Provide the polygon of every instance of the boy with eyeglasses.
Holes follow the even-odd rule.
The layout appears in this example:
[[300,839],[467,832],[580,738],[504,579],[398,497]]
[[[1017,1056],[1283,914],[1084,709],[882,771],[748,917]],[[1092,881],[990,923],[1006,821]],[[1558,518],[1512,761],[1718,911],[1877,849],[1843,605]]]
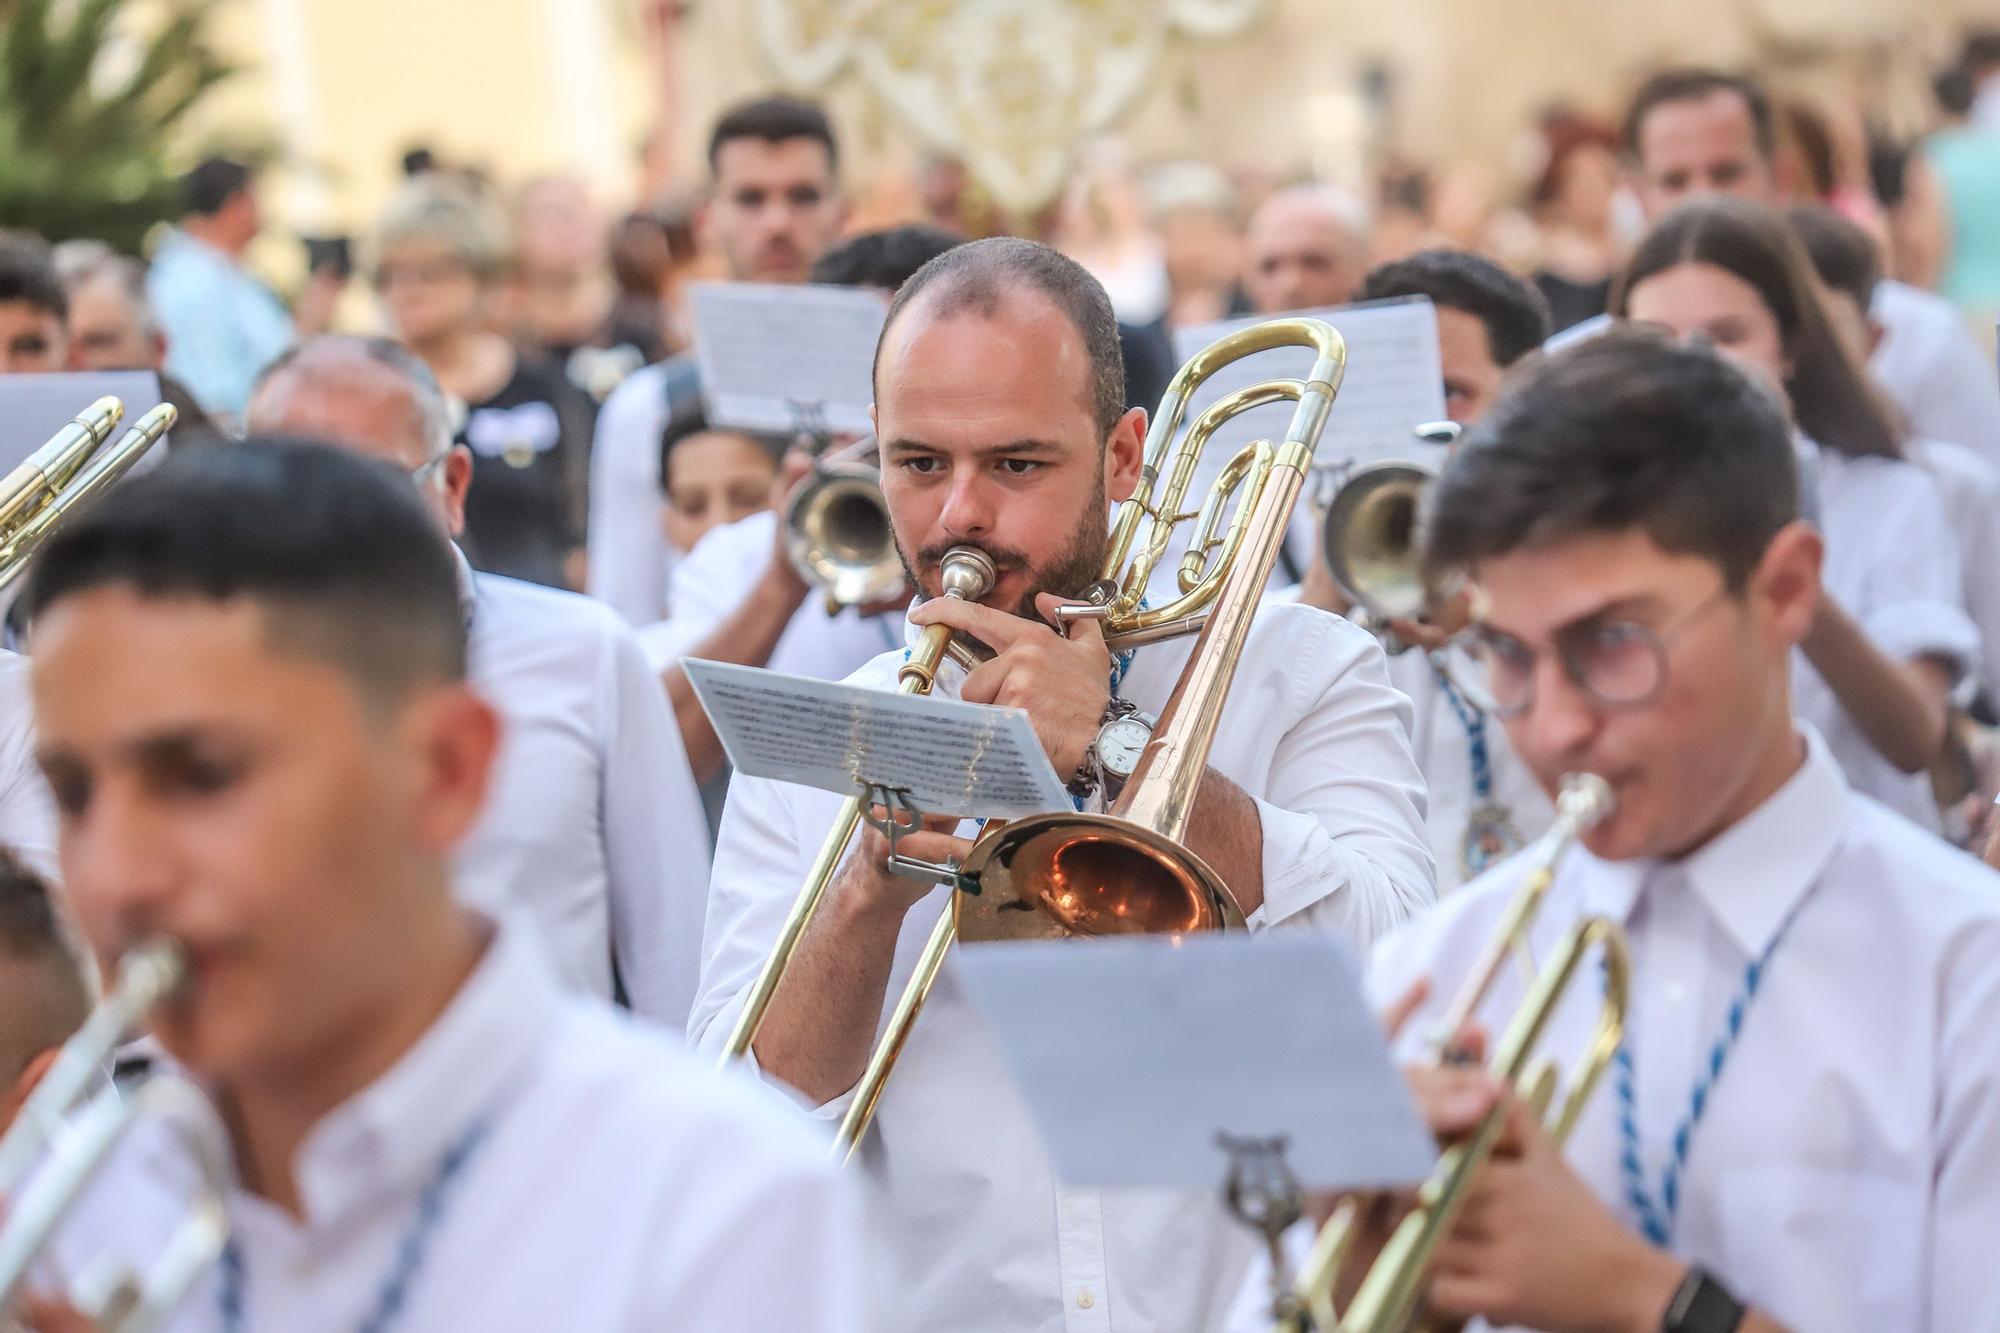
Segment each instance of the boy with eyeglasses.
[[[1566,1145],[1559,1148],[1520,1104],[1432,1271],[1431,1304],[1442,1315],[1553,1330],[1897,1330],[2000,1328],[2000,1285],[1991,1280],[1990,1243],[2000,1224],[2000,877],[1848,787],[1823,743],[1791,715],[1788,664],[1819,597],[1820,535],[1798,519],[1793,455],[1782,409],[1713,351],[1621,329],[1552,357],[1515,383],[1452,459],[1432,498],[1424,555],[1433,578],[1465,577],[1472,590],[1478,640],[1513,748],[1552,792],[1566,773],[1597,773],[1611,786],[1616,806],[1563,861],[1532,933],[1539,958],[1582,915],[1608,915],[1627,931],[1635,977],[1624,1046]],[[1435,1025],[1526,873],[1517,856],[1380,943],[1371,957],[1370,990],[1417,1006],[1398,1039],[1432,1128],[1448,1141],[1508,1094],[1477,1069],[1436,1069]],[[1560,1004],[1540,1048],[1565,1061],[1581,1053],[1603,996],[1589,970]],[[1495,1033],[1520,1002],[1526,981],[1509,971],[1475,1019]]]

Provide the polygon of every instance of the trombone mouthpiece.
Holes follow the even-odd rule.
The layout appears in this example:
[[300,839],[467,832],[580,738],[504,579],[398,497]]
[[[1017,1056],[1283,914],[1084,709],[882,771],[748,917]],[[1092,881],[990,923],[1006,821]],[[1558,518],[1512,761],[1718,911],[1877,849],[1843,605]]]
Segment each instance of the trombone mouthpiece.
[[1600,775],[1584,772],[1567,774],[1562,780],[1557,802],[1559,817],[1574,826],[1579,833],[1598,823],[1610,814],[1615,805],[1615,799],[1609,785]]
[[186,976],[186,955],[177,941],[159,935],[136,945],[122,956],[114,984],[118,991],[132,999],[141,1013],[148,1011],[179,988]]
[[997,567],[989,555],[980,549],[969,546],[956,546],[947,551],[941,563],[940,575],[943,595],[975,601],[987,594],[997,580]]

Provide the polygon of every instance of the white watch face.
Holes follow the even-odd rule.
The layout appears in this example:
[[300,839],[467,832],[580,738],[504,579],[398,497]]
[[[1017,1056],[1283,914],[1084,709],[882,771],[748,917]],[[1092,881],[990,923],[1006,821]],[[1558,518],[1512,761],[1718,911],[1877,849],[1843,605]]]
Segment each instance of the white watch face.
[[1151,737],[1151,727],[1136,715],[1113,719],[1102,727],[1096,742],[1099,761],[1107,771],[1122,778],[1129,777],[1136,768],[1145,747]]

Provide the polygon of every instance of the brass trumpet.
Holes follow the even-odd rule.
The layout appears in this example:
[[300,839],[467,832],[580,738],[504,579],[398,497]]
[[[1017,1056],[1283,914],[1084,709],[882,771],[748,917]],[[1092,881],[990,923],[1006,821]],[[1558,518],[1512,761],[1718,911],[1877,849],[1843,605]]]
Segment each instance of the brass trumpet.
[[[1357,1238],[1359,1207],[1351,1201],[1342,1204],[1319,1234],[1310,1258],[1275,1312],[1278,1333],[1393,1333],[1406,1327],[1421,1299],[1430,1262],[1462,1209],[1472,1182],[1495,1150],[1507,1109],[1496,1105],[1467,1138],[1447,1149],[1404,1217],[1365,1274],[1344,1312],[1336,1308],[1336,1290]],[[1539,1114],[1546,1114],[1560,1082],[1554,1062],[1531,1059],[1544,1029],[1592,949],[1601,953],[1604,997],[1592,1038],[1569,1081],[1569,1089],[1548,1127],[1557,1143],[1564,1142],[1621,1044],[1629,989],[1629,961],[1623,930],[1607,918],[1590,916],[1566,932],[1549,963],[1533,975],[1527,995],[1500,1038],[1489,1069]],[[1478,1009],[1510,954],[1529,959],[1529,929],[1548,893],[1560,861],[1575,841],[1611,812],[1610,786],[1593,774],[1575,774],[1564,779],[1554,824],[1538,845],[1529,871],[1440,1026],[1440,1053],[1448,1062],[1461,1056],[1448,1044]]]
[[63,1048],[0,1142],[0,1199],[6,1206],[0,1225],[0,1314],[5,1312],[86,1185],[142,1116],[158,1115],[185,1137],[197,1156],[204,1184],[160,1256],[143,1275],[108,1271],[89,1275],[88,1289],[70,1292],[70,1303],[107,1333],[140,1333],[163,1323],[222,1249],[229,1234],[225,1200],[231,1177],[227,1154],[202,1095],[176,1074],[153,1074],[131,1090],[102,1085],[112,1055],[134,1026],[182,985],[186,970],[184,954],[173,941],[155,938],[125,954],[109,991]]
[[0,590],[12,585],[25,570],[36,549],[77,505],[86,503],[121,477],[173,427],[177,414],[170,404],[157,405],[111,444],[105,442],[123,417],[123,407],[115,397],[101,398],[0,481]]
[[[1139,487],[1117,510],[1104,572],[1085,607],[1063,607],[1064,619],[1097,618],[1113,644],[1198,631],[1200,637],[1138,765],[1108,815],[1061,812],[988,826],[955,874],[951,908],[941,915],[854,1095],[837,1135],[837,1151],[850,1155],[864,1136],[899,1057],[955,939],[987,940],[1129,933],[1182,933],[1244,927],[1244,915],[1220,876],[1184,845],[1188,821],[1238,658],[1345,371],[1345,343],[1324,321],[1296,318],[1271,321],[1228,335],[1196,355],[1177,373],[1149,430]],[[1229,461],[1197,511],[1183,511],[1187,491],[1208,437],[1231,416],[1284,399],[1298,404],[1283,442],[1247,444]],[[1273,381],[1236,390],[1208,408],[1173,448],[1192,391],[1216,370],[1245,356],[1288,344],[1311,347],[1317,355],[1308,379]],[[1177,574],[1181,595],[1159,609],[1142,606],[1148,584],[1180,521],[1197,524]],[[1221,521],[1232,497],[1236,504],[1225,534]],[[1133,558],[1142,519],[1152,520]]]

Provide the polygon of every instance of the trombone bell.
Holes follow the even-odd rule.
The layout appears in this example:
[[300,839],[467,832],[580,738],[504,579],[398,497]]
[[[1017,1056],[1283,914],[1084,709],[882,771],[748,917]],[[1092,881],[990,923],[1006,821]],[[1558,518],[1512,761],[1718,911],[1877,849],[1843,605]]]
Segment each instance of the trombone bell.
[[1128,934],[1181,935],[1245,927],[1245,919],[1220,878],[1192,850],[1132,821],[1107,816],[1051,812],[1011,822],[977,844],[962,869],[979,891],[957,893],[952,901],[959,936],[969,942]]
[[788,505],[784,516],[787,556],[802,578],[825,592],[829,610],[877,601],[894,595],[904,585],[905,573],[895,543],[877,468],[850,462],[820,468]]

